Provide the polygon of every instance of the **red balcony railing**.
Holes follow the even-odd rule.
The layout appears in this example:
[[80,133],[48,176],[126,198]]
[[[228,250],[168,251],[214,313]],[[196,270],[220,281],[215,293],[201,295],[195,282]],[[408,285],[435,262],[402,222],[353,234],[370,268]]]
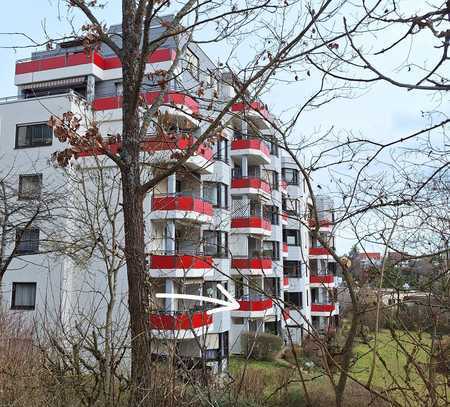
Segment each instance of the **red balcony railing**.
[[[46,58],[20,60],[16,62],[16,75],[49,70],[93,63],[100,68],[104,70],[119,68],[121,67],[121,63],[119,57],[103,57],[100,53],[95,51],[89,52],[82,51],[82,52],[67,53],[63,55],[54,56],[50,56]],[[154,63],[173,60],[175,56],[175,50],[167,48],[156,49],[149,57],[147,62]]]
[[[163,104],[168,105],[180,105],[184,106],[188,108],[194,113],[198,113],[199,109],[199,105],[192,97],[176,92],[172,91],[164,95],[163,100]],[[115,109],[118,109],[122,107],[123,97],[121,96],[111,96],[107,97],[95,99],[92,105],[93,109],[99,111]],[[148,105],[152,105],[159,96],[160,92],[156,91],[157,92],[148,92],[141,95],[145,100]]]
[[273,306],[273,302],[271,298],[264,297],[260,296],[243,296],[238,301],[240,306],[239,311],[264,311],[269,309]]
[[284,320],[286,320],[290,319],[290,309],[288,308],[284,308],[282,311],[282,316]]
[[[195,139],[192,135],[180,134],[167,134],[167,135],[151,137],[141,142],[141,150],[146,152],[167,151],[172,151],[174,155],[179,150],[185,150],[194,144]],[[104,150],[108,151],[113,154],[118,154],[119,150],[121,149],[122,143],[117,141],[109,142],[106,139],[103,143],[102,148],[78,148],[82,150],[77,153],[77,157],[86,157],[96,155],[102,155]],[[207,160],[211,160],[213,156],[213,152],[212,149],[202,144],[197,149],[196,154]]]
[[179,194],[165,194],[167,195],[160,196],[160,195],[152,197],[152,210],[154,211],[158,210],[167,211],[178,211],[193,212],[204,215],[213,216],[213,209],[212,204],[202,199],[187,195]]
[[331,254],[327,248],[321,247],[311,247],[309,250],[309,255],[313,256],[326,255],[331,255]]
[[289,285],[289,277],[283,277],[283,285],[284,287],[288,287]]
[[250,104],[246,103],[237,103],[233,104],[232,109],[233,112],[242,112],[248,110],[253,110],[261,114],[262,117],[267,118],[270,116],[266,107],[262,102],[258,101],[255,101]]
[[270,157],[270,151],[268,147],[262,140],[256,139],[236,139],[232,141],[231,146],[231,150],[233,151],[244,150],[255,150],[259,151],[265,155],[265,156]]
[[336,307],[335,308],[335,304],[320,304],[315,303],[311,304],[311,312],[326,312],[330,313],[334,311]]
[[271,223],[263,218],[255,216],[250,216],[248,217],[243,217],[235,218],[231,220],[231,228],[253,228],[262,229],[267,231],[271,231],[272,227]]
[[310,283],[313,284],[330,284],[334,282],[334,275],[310,275]]
[[210,256],[199,255],[183,254],[178,254],[174,254],[166,255],[150,255],[150,259],[149,266],[150,269],[162,269],[160,270],[169,269],[208,269],[212,267],[212,257]]
[[213,320],[212,315],[208,315],[206,311],[190,312],[169,312],[164,311],[156,313],[151,313],[149,319],[151,329],[166,330],[186,330],[198,328],[212,324]]
[[283,245],[282,249],[284,253],[287,253],[288,251],[288,245],[287,243],[283,243]]
[[283,210],[282,215],[282,220],[285,222],[287,222],[289,217],[289,215],[285,212]]
[[272,259],[268,258],[257,258],[251,259],[245,258],[239,259],[241,258],[233,258],[231,262],[231,267],[237,269],[252,269],[257,270],[272,269]]
[[231,188],[246,188],[259,189],[264,192],[269,194],[271,193],[271,189],[269,183],[259,178],[255,177],[240,177],[238,178],[233,178],[231,184]]

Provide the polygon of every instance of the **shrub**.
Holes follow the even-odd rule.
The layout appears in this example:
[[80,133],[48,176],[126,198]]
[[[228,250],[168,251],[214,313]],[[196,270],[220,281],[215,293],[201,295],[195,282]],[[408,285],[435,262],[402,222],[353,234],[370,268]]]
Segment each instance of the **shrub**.
[[266,333],[260,333],[246,332],[241,335],[241,345],[244,355],[251,359],[260,360],[273,360],[281,350],[283,345],[283,341],[282,338],[272,334]]
[[295,365],[298,360],[299,362],[302,356],[303,352],[302,348],[299,345],[293,344],[292,345],[285,348],[283,355],[283,359],[292,364]]

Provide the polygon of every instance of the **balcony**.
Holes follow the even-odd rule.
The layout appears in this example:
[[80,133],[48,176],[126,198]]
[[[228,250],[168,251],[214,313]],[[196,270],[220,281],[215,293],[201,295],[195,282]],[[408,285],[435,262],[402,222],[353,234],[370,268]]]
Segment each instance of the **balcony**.
[[232,316],[241,317],[246,317],[255,318],[264,317],[269,314],[272,315],[273,305],[272,299],[261,295],[246,295],[237,300],[240,306],[239,310],[232,311]]
[[174,278],[191,277],[202,277],[213,269],[213,261],[211,256],[207,256],[200,254],[175,253],[173,254],[153,254],[149,255],[149,272],[151,277],[170,277]]
[[335,261],[330,252],[327,248],[321,247],[313,247],[309,248],[309,255],[310,259],[326,259],[329,261]]
[[285,289],[289,288],[289,277],[285,277],[287,276],[283,277],[283,286]]
[[260,196],[266,199],[269,199],[271,194],[270,184],[258,177],[248,176],[246,177],[233,177],[231,184],[231,195],[241,195]]
[[245,234],[256,235],[269,236],[271,235],[272,227],[270,221],[258,216],[251,216],[246,217],[236,217],[231,220],[231,229],[232,233]]
[[312,303],[311,306],[311,315],[316,316],[327,316],[334,315],[338,314],[338,304],[336,303]]
[[[170,91],[163,96],[163,105],[174,106],[191,114],[199,112],[199,105],[192,97],[175,91]],[[123,98],[120,96],[113,95],[107,97],[95,99],[93,103],[93,110],[100,111],[118,109],[122,107]],[[159,91],[145,92],[141,95],[147,104],[149,105],[153,104],[160,94]]]
[[282,250],[282,256],[284,257],[288,257],[288,255],[289,247],[287,243],[283,243]]
[[271,161],[270,156],[270,151],[266,144],[261,139],[253,138],[247,139],[236,139],[232,141],[231,146],[231,157],[236,157],[247,156],[250,165],[259,165],[270,164]]
[[201,198],[195,197],[188,194],[178,193],[174,194],[153,195],[151,203],[151,210],[150,219],[156,221],[163,221],[169,219],[179,220],[197,223],[211,223],[213,218],[213,209],[212,204]]
[[[31,58],[16,61],[15,76],[15,84],[18,85],[55,80],[60,80],[66,78],[74,78],[89,75],[93,75],[100,80],[110,80],[114,78],[121,78],[122,74],[121,69],[121,63],[118,57],[114,56],[110,57],[105,57],[97,51],[88,52],[84,51],[78,52],[66,52],[65,54],[53,55],[46,53],[41,57],[38,56]],[[169,64],[175,57],[175,49],[162,48],[154,51],[148,58],[148,63],[155,64]]]
[[255,101],[251,103],[244,103],[242,102],[233,104],[231,108],[232,112],[240,113],[244,113],[245,117],[253,121],[258,128],[263,129],[267,129],[270,125],[268,121],[269,117],[269,113],[266,106],[262,102],[258,101]]
[[280,191],[283,195],[287,195],[288,193],[288,184],[286,180],[282,179],[280,183]]
[[316,288],[325,287],[330,288],[334,287],[334,275],[330,274],[325,274],[327,275],[310,275],[310,284],[311,288]]
[[[150,163],[163,163],[176,162],[183,156],[183,152],[193,145],[197,139],[190,133],[180,132],[179,133],[154,136],[148,138],[141,142],[141,149],[143,153],[151,153],[145,159]],[[214,168],[210,165],[213,161],[213,152],[211,148],[201,144],[191,156],[186,160],[185,166],[190,169],[205,174],[211,174]],[[87,157],[103,155],[105,151],[115,154],[119,154],[123,143],[115,138],[110,139],[106,139],[101,142],[102,146],[90,148],[80,148],[77,157]]]
[[208,328],[213,323],[213,319],[212,315],[208,315],[206,311],[189,311],[185,312],[181,311],[160,311],[150,314],[149,321],[152,332],[153,335],[159,338],[170,339],[191,339],[199,335],[205,334]]
[[[332,220],[328,219],[323,219],[319,220],[319,230],[325,232],[331,232],[332,226]],[[316,224],[316,223],[315,219],[309,219],[309,227],[311,228],[315,228]]]
[[[272,272],[272,258],[233,258],[231,261],[231,267],[238,272],[233,274],[253,275],[261,275],[268,274]],[[232,269],[232,273],[234,272]]]

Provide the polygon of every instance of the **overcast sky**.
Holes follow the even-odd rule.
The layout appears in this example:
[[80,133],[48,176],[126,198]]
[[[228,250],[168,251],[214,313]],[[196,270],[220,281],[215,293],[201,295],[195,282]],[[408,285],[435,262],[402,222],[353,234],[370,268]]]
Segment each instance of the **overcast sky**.
[[[383,84],[377,84],[368,89],[358,97],[350,100],[342,99],[330,104],[319,110],[308,114],[297,129],[299,135],[306,136],[317,128],[328,128],[332,126],[339,131],[358,133],[368,138],[380,140],[389,140],[405,135],[427,124],[421,114],[421,110],[448,109],[440,100],[436,100],[425,94],[399,89]],[[52,37],[58,37],[68,32],[65,6],[60,6],[58,0],[23,0],[14,2],[3,2],[0,17],[0,32],[23,32],[39,42],[46,38],[43,34],[44,27]],[[309,90],[314,88],[314,80],[287,86],[277,86],[264,99],[274,114],[283,112],[299,104],[299,97],[304,96]],[[29,57],[34,48],[12,50],[2,48],[0,52],[0,96],[16,95],[14,84],[14,66],[17,59]],[[106,10],[102,12],[102,18],[111,23],[120,23],[120,0],[111,0]],[[0,46],[4,47],[27,43],[21,36],[2,35],[0,39]],[[338,244],[339,252],[348,251],[354,241],[344,231]],[[221,47],[208,44],[207,51],[215,62],[220,57]],[[384,61],[384,65],[393,71],[396,65],[405,57],[409,50],[405,49],[405,55],[398,55],[398,61]],[[328,177],[321,173],[316,181],[327,187]],[[422,51],[417,51],[426,59],[428,50],[426,42]],[[84,20],[76,18],[75,26]],[[414,3],[418,3],[422,0],[415,0]]]

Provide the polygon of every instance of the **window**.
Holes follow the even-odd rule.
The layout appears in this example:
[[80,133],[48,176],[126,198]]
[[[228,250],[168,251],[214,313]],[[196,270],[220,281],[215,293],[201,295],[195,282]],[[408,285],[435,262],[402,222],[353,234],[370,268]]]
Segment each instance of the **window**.
[[228,233],[223,231],[213,231],[207,230],[203,232],[204,243],[205,241],[204,248],[205,254],[211,256],[218,258],[228,258]]
[[276,156],[277,158],[279,154],[279,150],[277,141],[275,137],[272,137],[270,141],[268,141],[270,150],[270,154]]
[[303,307],[303,297],[302,292],[284,292],[284,300],[287,305],[292,305],[296,307],[301,308]]
[[22,283],[14,282],[12,286],[12,292],[11,309],[22,310],[34,310],[36,301],[36,283]]
[[300,235],[299,230],[293,229],[284,229],[283,231],[285,236],[284,237],[285,242],[290,246],[300,246]]
[[280,258],[280,247],[279,242],[275,241],[263,241],[263,256],[271,258],[273,260],[279,260]]
[[288,184],[289,185],[299,185],[299,183],[298,170],[289,168],[283,168],[282,171],[283,178]]
[[220,138],[216,144],[216,148],[217,150],[215,155],[215,159],[227,163],[229,162],[229,151],[228,147],[229,143],[228,139],[224,138]]
[[186,56],[187,68],[196,79],[199,79],[200,73],[200,69],[199,58],[188,48],[186,51]]
[[228,209],[228,187],[226,184],[213,182],[204,182],[203,187],[203,193],[204,199],[212,203],[214,207],[219,208]]
[[40,124],[18,125],[16,129],[16,148],[22,148],[44,146],[48,146],[52,144],[53,132],[51,128],[45,122]]
[[264,207],[266,215],[265,218],[271,219],[270,220],[272,225],[279,225],[279,208],[276,206],[271,206],[269,205]]
[[19,175],[19,186],[18,197],[23,200],[28,199],[39,198],[41,193],[42,183],[42,174],[32,174],[28,175]]
[[30,229],[25,230],[21,229],[16,230],[16,254],[22,255],[29,254],[34,254],[39,252],[39,229],[35,228]]
[[298,215],[299,211],[299,202],[297,199],[283,198],[282,203],[282,209],[286,212],[291,215]]
[[123,82],[115,82],[115,86],[116,96],[123,96]]
[[301,262],[297,261],[293,261],[285,260],[283,264],[283,272],[284,276],[301,277]]
[[266,170],[266,179],[270,186],[272,190],[277,190],[279,189],[278,174],[276,171],[268,170]]

